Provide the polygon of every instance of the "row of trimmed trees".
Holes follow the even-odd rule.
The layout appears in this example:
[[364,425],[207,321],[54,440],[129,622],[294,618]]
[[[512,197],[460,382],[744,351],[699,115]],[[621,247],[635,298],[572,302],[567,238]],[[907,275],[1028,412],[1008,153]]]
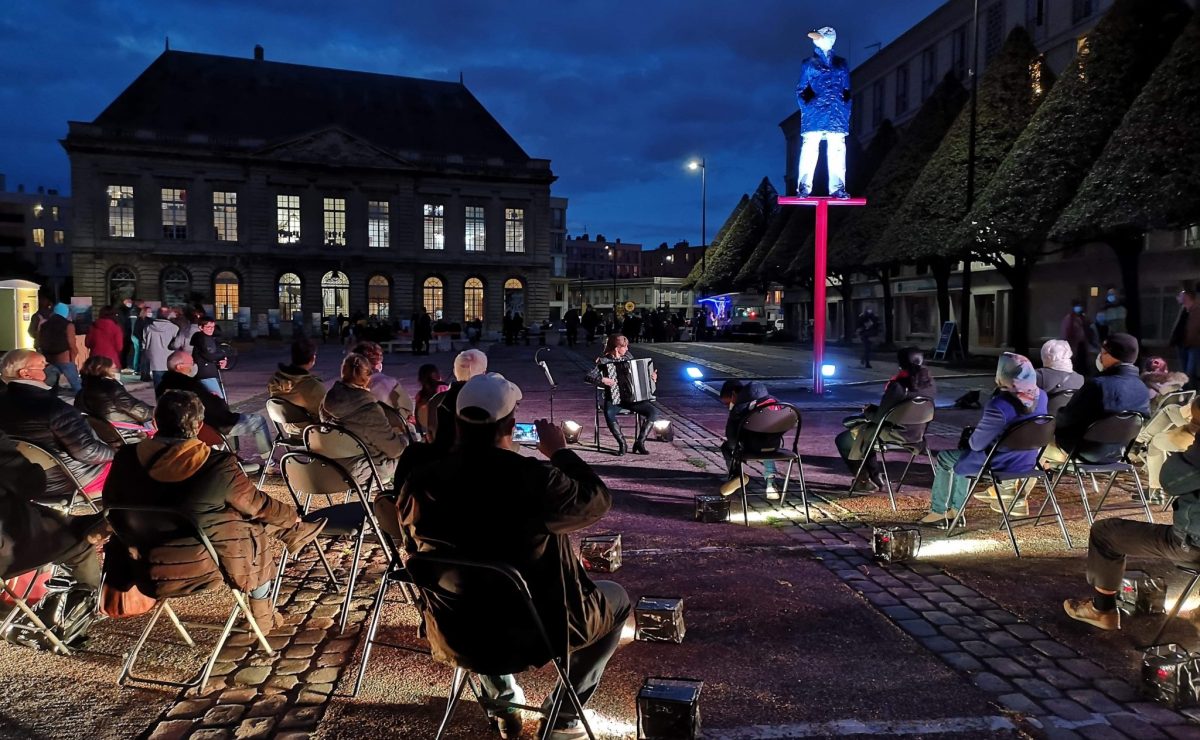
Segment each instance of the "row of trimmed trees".
[[[849,305],[852,275],[864,275],[882,284],[888,340],[891,332],[891,280],[901,264],[925,265],[936,281],[938,310],[943,318],[950,316],[950,276],[956,265],[969,259],[993,265],[1012,287],[1010,341],[1020,352],[1029,350],[1029,283],[1032,267],[1050,251],[1076,248],[1087,242],[1103,242],[1111,247],[1120,266],[1131,332],[1139,330],[1139,269],[1145,231],[1184,228],[1200,222],[1200,19],[1182,0],[1117,0],[1081,45],[1072,65],[1056,80],[1023,28],[1014,29],[978,84],[974,170],[976,198],[968,204],[967,181],[970,123],[967,91],[950,75],[937,86],[905,129],[897,133],[886,120],[865,150],[849,152],[851,191],[868,199],[866,208],[838,209],[830,216],[829,281]],[[812,216],[801,209],[775,207],[775,190],[765,178],[752,196],[744,196],[711,244],[705,274],[694,268],[687,283],[706,293],[811,285],[813,260]],[[852,316],[844,310],[843,339],[850,337]]]

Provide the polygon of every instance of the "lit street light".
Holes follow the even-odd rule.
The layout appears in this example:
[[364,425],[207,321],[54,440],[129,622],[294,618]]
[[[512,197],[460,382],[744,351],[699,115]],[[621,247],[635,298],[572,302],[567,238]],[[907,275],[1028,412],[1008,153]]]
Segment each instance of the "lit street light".
[[688,163],[688,169],[693,171],[700,170],[702,182],[702,238],[701,242],[702,254],[701,278],[705,277],[706,267],[706,161],[703,157],[698,160],[693,160]]

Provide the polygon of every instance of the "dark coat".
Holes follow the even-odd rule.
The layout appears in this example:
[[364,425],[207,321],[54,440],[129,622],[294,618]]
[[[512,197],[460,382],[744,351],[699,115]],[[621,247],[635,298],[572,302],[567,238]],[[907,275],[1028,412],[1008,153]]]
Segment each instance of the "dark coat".
[[447,453],[453,445],[457,436],[457,423],[456,408],[458,395],[466,381],[456,381],[452,382],[448,389],[437,394],[430,400],[428,418],[427,432],[432,438],[431,445],[439,453]]
[[803,62],[799,81],[796,86],[797,101],[801,111],[801,134],[816,132],[849,133],[851,105],[849,65],[844,58],[815,49],[813,55]]
[[222,431],[226,432],[239,422],[240,415],[232,411],[226,402],[203,385],[195,378],[172,370],[166,372],[159,384],[155,389],[156,398],[160,398],[167,390],[176,390],[189,391],[196,394],[203,404],[205,411],[204,422]]
[[[166,440],[162,438],[120,448],[104,489],[104,500],[111,505],[141,505],[173,508],[192,516],[212,542],[230,585],[249,592],[274,577],[274,560],[266,526],[289,528],[296,520],[295,509],[259,491],[242,471],[232,453],[211,450],[196,440]],[[134,581],[149,594],[162,598],[194,593],[221,581],[221,575],[199,539],[182,534],[174,521],[159,517],[152,520],[130,521],[126,526],[137,531],[136,541],[119,543],[137,547],[140,557],[137,563],[128,558],[121,547],[108,547],[105,568],[122,584]],[[165,443],[173,448],[189,444],[200,447],[192,454],[160,458],[149,471],[146,466]]]
[[[907,375],[902,378],[899,374],[888,381],[878,406],[867,410],[864,415],[870,423],[876,423],[895,407],[904,401],[918,396],[928,398],[932,401],[936,400],[936,386],[931,376],[926,385],[920,386],[912,385]],[[881,440],[895,443],[916,442],[922,439],[927,425],[921,424],[911,424],[900,427],[889,425],[881,433]],[[869,444],[870,433],[867,433],[864,442]]]
[[[321,421],[334,423],[344,427],[357,436],[365,445],[372,460],[385,478],[389,477],[397,460],[409,442],[407,435],[393,426],[382,406],[369,390],[350,386],[338,380],[330,388],[320,406]],[[351,460],[343,462],[361,484],[369,478],[369,467],[364,460]]]
[[[598,522],[611,506],[611,494],[603,482],[583,460],[567,449],[555,453],[549,465],[498,447],[457,452],[414,471],[402,490],[398,504],[401,523],[416,550],[447,556],[504,563],[513,567],[524,577],[553,645],[585,646],[598,637],[611,609],[582,568],[567,535]],[[474,609],[456,610],[451,604],[430,601],[425,622],[434,657],[493,672],[512,673],[544,664],[551,656],[515,627],[528,620],[514,617],[510,631],[514,638],[502,644],[477,639],[475,625],[483,615]],[[496,611],[484,617],[503,633],[510,616]]]
[[745,420],[758,408],[762,405],[775,402],[764,384],[754,380],[741,388],[734,399],[734,403],[728,415],[725,430],[726,443],[730,450],[735,450],[739,442],[743,445],[743,449],[754,451],[777,450],[783,442],[781,435],[770,435],[749,431],[741,433],[741,427]]
[[1063,371],[1048,367],[1036,369],[1037,385],[1048,394],[1052,396],[1067,391],[1075,391],[1082,387],[1084,380],[1082,375],[1073,371]]
[[202,379],[219,378],[219,363],[228,356],[220,349],[218,341],[214,336],[210,336],[201,331],[197,331],[190,339],[192,356],[197,370],[195,378]]
[[143,424],[152,418],[153,408],[130,394],[120,382],[111,378],[85,375],[81,378],[82,388],[75,398],[74,403],[75,408],[84,413],[113,422],[123,422]]
[[[1040,391],[1033,408],[1028,411],[1015,396],[1007,392],[996,392],[985,406],[981,417],[969,439],[969,449],[957,462],[954,470],[958,475],[974,474],[980,471],[987,456],[987,451],[1005,430],[1016,423],[1047,412],[1048,394]],[[999,472],[1028,470],[1036,465],[1039,451],[1007,451],[997,450],[991,461],[992,469]]]
[[55,562],[79,543],[79,538],[70,524],[70,518],[47,507],[32,503],[45,492],[46,476],[42,468],[28,461],[18,452],[12,439],[0,432],[0,577],[32,567]]
[[1089,462],[1104,462],[1113,460],[1124,451],[1120,446],[1089,443],[1081,444],[1081,440],[1090,425],[1105,416],[1124,411],[1135,411],[1149,417],[1149,391],[1141,380],[1137,368],[1130,364],[1123,363],[1109,368],[1088,380],[1064,407],[1057,412],[1056,442],[1061,449],[1068,453],[1078,448],[1080,455]]
[[[0,406],[0,430],[11,436],[27,440],[45,449],[63,462],[74,475],[82,486],[86,486],[100,475],[113,457],[113,449],[96,437],[89,424],[81,413],[49,390],[26,383],[14,382],[8,385]],[[47,471],[46,495],[53,498],[70,496],[74,487],[57,468]]]

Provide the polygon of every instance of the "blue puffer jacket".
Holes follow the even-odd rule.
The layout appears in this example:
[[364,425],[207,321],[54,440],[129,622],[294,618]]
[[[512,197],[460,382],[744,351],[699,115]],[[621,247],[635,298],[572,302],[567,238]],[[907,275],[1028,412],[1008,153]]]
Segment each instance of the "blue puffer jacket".
[[[1018,422],[1039,415],[1046,415],[1048,398],[1046,392],[1040,392],[1032,410],[1023,413],[1019,410],[1020,402],[1006,391],[994,395],[987,403],[982,416],[969,440],[970,450],[959,459],[955,466],[955,472],[960,475],[975,474],[979,472],[987,456],[987,451],[1008,427]],[[996,471],[1011,472],[1030,469],[1036,464],[1038,450],[1009,451],[1001,449],[996,451],[991,462],[991,468]]]
[[796,87],[797,101],[802,113],[801,124],[801,133],[826,132],[849,134],[851,105],[850,100],[850,77],[848,64],[844,58],[816,50],[813,55],[804,61],[799,81]]

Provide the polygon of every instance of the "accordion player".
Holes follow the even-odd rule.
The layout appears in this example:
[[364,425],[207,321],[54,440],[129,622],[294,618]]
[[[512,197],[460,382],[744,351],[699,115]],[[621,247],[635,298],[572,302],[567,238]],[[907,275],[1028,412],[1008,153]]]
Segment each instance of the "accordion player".
[[656,386],[654,373],[653,360],[648,358],[641,359],[631,359],[615,363],[617,387],[620,399],[623,403],[628,402],[653,401]]
[[609,429],[617,443],[617,455],[623,455],[626,451],[626,441],[618,419],[622,413],[632,412],[637,415],[637,430],[631,452],[646,455],[645,441],[654,422],[660,420],[661,414],[651,402],[654,398],[656,378],[652,360],[648,359],[635,360],[628,354],[628,340],[622,334],[610,335],[606,343],[604,354],[596,360],[596,364],[587,379],[599,388],[602,395],[598,399],[598,412],[602,409]]

